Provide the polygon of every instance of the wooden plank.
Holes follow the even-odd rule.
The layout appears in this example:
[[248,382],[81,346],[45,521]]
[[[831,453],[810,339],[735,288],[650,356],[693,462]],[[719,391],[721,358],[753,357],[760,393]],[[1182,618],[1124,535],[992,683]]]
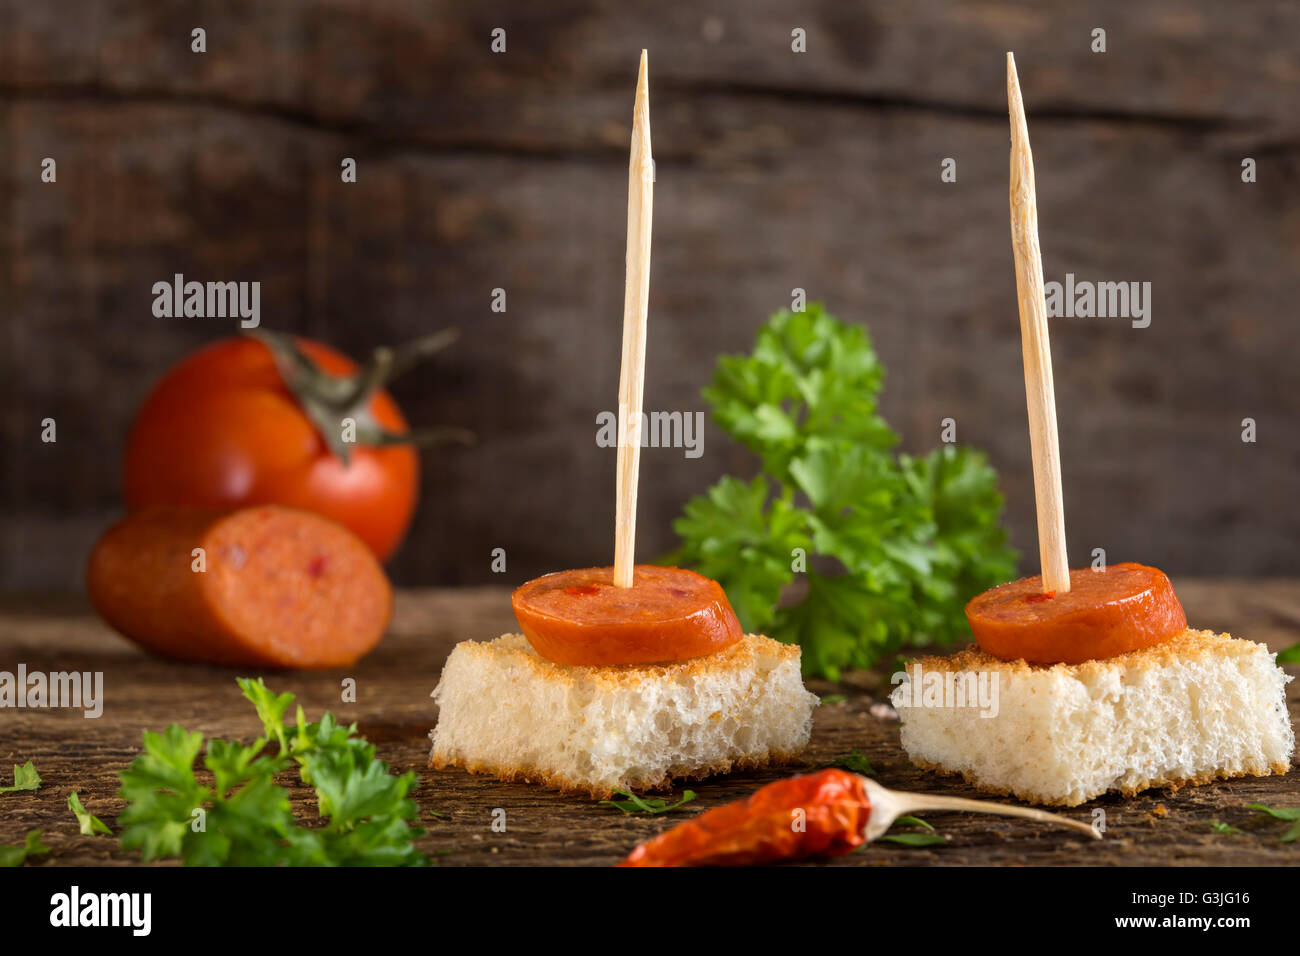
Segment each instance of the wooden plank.
[[[266,675],[273,689],[293,691],[313,717],[325,708],[357,723],[395,769],[417,771],[426,849],[451,851],[438,860],[443,865],[607,865],[618,861],[633,845],[687,814],[742,796],[781,772],[735,774],[694,784],[700,798],[686,812],[659,818],[624,815],[586,800],[452,771],[427,770],[428,732],[436,716],[428,696],[445,655],[456,640],[489,638],[512,628],[507,591],[486,588],[401,593],[391,634],[372,655],[347,673]],[[29,828],[40,827],[53,851],[47,865],[133,863],[137,858],[108,838],[81,837],[65,802],[68,791],[77,790],[87,808],[110,824],[121,808],[115,775],[138,750],[140,733],[175,721],[206,734],[252,739],[260,728],[233,681],[236,672],[174,665],[142,656],[89,615],[61,601],[0,600],[0,667],[25,662],[31,670],[102,669],[107,700],[103,716],[95,721],[56,711],[9,711],[0,725],[0,763],[34,761],[45,782],[40,792],[0,796],[0,843],[15,844]],[[1156,791],[1130,799],[1105,797],[1067,813],[1090,822],[1093,808],[1105,809],[1108,835],[1099,845],[1021,822],[938,815],[930,819],[951,841],[942,848],[911,849],[882,843],[836,861],[833,865],[1209,865],[1294,866],[1300,847],[1277,843],[1281,830],[1242,808],[1245,803],[1300,805],[1300,774],[1254,778],[1167,793]],[[858,748],[871,759],[881,783],[893,787],[978,796],[971,788],[911,768],[898,743],[897,723],[871,715],[870,707],[882,689],[860,673],[841,685],[811,684],[819,694],[844,693],[847,700],[819,708],[806,765],[819,765]],[[1224,627],[1279,648],[1300,639],[1300,616],[1295,581],[1240,583],[1177,581],[1190,618],[1200,626]],[[357,680],[358,703],[341,704],[338,686],[345,675]],[[1225,837],[1209,831],[1210,819],[1244,827],[1246,835]],[[492,814],[497,807],[506,810],[506,832],[492,832]],[[311,794],[295,791],[295,810],[310,812]],[[1300,695],[1293,685],[1289,697],[1293,722],[1300,717]]]
[[[941,0],[886,0],[868,5],[830,4],[795,9],[780,0],[735,0],[706,9],[614,0],[569,0],[540,7],[525,0],[489,0],[469,5],[433,5],[407,0],[323,3],[313,0],[261,4],[248,0],[197,10],[135,1],[105,6],[90,0],[58,4],[10,4],[6,26],[7,56],[0,63],[0,84],[31,94],[203,99],[306,123],[367,130],[382,138],[531,150],[620,149],[627,121],[617,95],[639,48],[651,49],[660,88],[718,89],[741,95],[789,94],[858,100],[868,105],[1002,116],[1002,55],[1015,49],[1040,107],[1067,113],[1209,125],[1262,124],[1294,137],[1300,81],[1291,57],[1300,36],[1300,11],[1286,2],[1254,5],[1248,17],[1225,4],[1104,0],[1076,10],[994,0],[952,5]],[[191,53],[190,30],[207,29],[208,53]],[[506,30],[507,52],[491,52],[491,30]],[[806,31],[807,53],[792,53],[791,30]],[[1106,53],[1091,52],[1093,29],[1107,30]]]
[[[1151,281],[1153,326],[1139,331],[1112,320],[1056,320],[1053,336],[1075,566],[1098,548],[1196,575],[1300,573],[1300,512],[1292,506],[1300,395],[1292,386],[1300,224],[1297,41],[1300,8],[1263,4],[1246,17],[1227,5],[1106,2],[1067,13],[1005,2],[829,4],[794,15],[774,0],[695,11],[605,0],[560,3],[246,2],[204,7],[72,1],[6,5],[0,62],[0,131],[9,160],[0,171],[0,297],[7,311],[0,360],[0,582],[11,588],[76,590],[90,543],[120,508],[116,467],[132,412],[152,379],[187,350],[233,330],[230,323],[152,318],[150,285],[179,271],[201,279],[260,280],[267,325],[330,340],[355,354],[454,321],[467,333],[455,350],[396,389],[411,419],[472,426],[480,446],[427,453],[417,526],[391,570],[406,585],[492,583],[491,549],[502,546],[519,577],[595,562],[608,548],[613,451],[595,447],[595,415],[611,405],[618,315],[628,65],[643,44],[656,56],[658,192],[654,339],[647,353],[650,407],[695,412],[719,352],[747,350],[758,323],[800,287],[847,319],[868,324],[890,375],[882,409],[912,452],[934,447],[944,417],[957,419],[959,441],[985,447],[1002,473],[1014,542],[1033,550],[1030,467],[1017,382],[1013,271],[1005,248],[1003,50],[1018,50],[1040,164],[1045,276]],[[670,448],[645,451],[656,478],[640,490],[642,555],[668,551],[682,503],[724,473],[753,474],[754,461],[710,426],[700,460]],[[498,24],[508,29],[508,53],[491,55],[487,35]],[[1260,182],[1240,183],[1242,155],[1260,159]],[[58,185],[38,182],[43,156],[59,158]],[[338,182],[342,156],[360,160],[358,184]],[[189,30],[208,29],[209,53],[190,53]],[[1109,53],[1088,51],[1093,26],[1108,29]],[[809,53],[789,52],[792,27],[808,29]],[[59,421],[58,445],[39,442],[44,417]],[[942,158],[958,160],[958,182],[939,182]],[[496,287],[510,296],[505,316],[488,311]],[[1239,440],[1246,416],[1259,422],[1258,443]]]
[[[503,546],[520,576],[590,563],[608,549],[613,451],[595,446],[595,418],[616,391],[617,321],[621,293],[622,171],[617,164],[537,163],[516,158],[406,153],[363,161],[357,189],[337,183],[337,161],[352,145],[334,133],[304,133],[271,120],[183,106],[68,104],[13,106],[19,168],[35,168],[47,148],[64,156],[56,206],[29,185],[12,202],[7,257],[13,308],[0,430],[6,445],[0,577],[9,587],[76,589],[89,545],[118,509],[117,466],[131,414],[151,380],[188,349],[232,331],[224,322],[152,318],[150,284],[177,271],[204,278],[260,278],[266,324],[331,340],[356,354],[454,321],[466,333],[455,349],[396,389],[413,421],[463,423],[480,434],[479,447],[429,452],[414,539],[393,565],[400,583],[488,583],[491,549]],[[1300,399],[1289,385],[1300,195],[1277,182],[1254,192],[1239,182],[1228,158],[1173,131],[1038,122],[1035,147],[1048,176],[1039,182],[1046,275],[1152,280],[1154,321],[1141,331],[1116,320],[1056,320],[1054,334],[1066,497],[1077,520],[1072,564],[1085,563],[1093,547],[1187,573],[1257,573],[1296,567],[1300,516],[1290,503],[1300,430],[1286,427]],[[970,120],[781,104],[734,115],[725,96],[666,104],[657,141],[717,140],[716,151],[697,164],[660,158],[655,340],[648,349],[648,408],[697,411],[717,353],[748,350],[757,324],[799,285],[847,319],[868,323],[889,374],[882,410],[912,451],[935,446],[943,417],[957,419],[959,441],[987,449],[1002,473],[1014,541],[1031,550],[1034,539],[1029,457],[1021,422],[1013,274],[1004,243],[1005,129]],[[645,450],[656,477],[640,495],[643,555],[667,551],[682,503],[724,473],[752,474],[753,461],[710,426],[699,460],[674,449]],[[1249,414],[1261,424],[1258,444],[1240,442],[1240,420]],[[959,159],[958,184],[939,183],[941,157]],[[58,419],[60,443],[40,443],[40,420]],[[494,287],[508,289],[508,313],[488,311]],[[173,135],[179,127],[213,148],[204,155]],[[702,134],[683,134],[692,117],[703,121]],[[1232,238],[1205,224],[1234,222]]]

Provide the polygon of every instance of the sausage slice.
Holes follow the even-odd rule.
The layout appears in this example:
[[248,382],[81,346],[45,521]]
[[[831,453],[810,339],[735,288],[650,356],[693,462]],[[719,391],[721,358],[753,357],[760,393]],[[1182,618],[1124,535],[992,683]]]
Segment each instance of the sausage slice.
[[742,628],[720,584],[688,569],[636,564],[631,588],[614,587],[612,567],[580,569],[551,573],[528,582],[513,592],[512,605],[522,631],[539,654],[557,663],[569,665],[643,664],[699,657],[721,650],[742,639]]
[[1068,593],[1043,592],[1040,575],[1023,579],[985,591],[970,601],[964,609],[977,643],[987,653],[1005,660],[1022,659],[1032,663],[1076,663],[1115,656],[1165,641],[1187,629],[1186,616],[1167,576],[1158,569],[1134,563],[1120,563],[1102,570],[1080,569],[1070,570],[1071,589]]

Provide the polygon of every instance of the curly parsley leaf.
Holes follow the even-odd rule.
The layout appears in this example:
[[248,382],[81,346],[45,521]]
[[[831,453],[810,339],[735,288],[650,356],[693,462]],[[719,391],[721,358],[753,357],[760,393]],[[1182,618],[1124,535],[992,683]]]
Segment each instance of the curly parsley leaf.
[[74,791],[69,794],[68,801],[68,806],[78,821],[81,835],[111,834],[111,829],[97,817],[87,811],[81,802],[78,793]]
[[[327,712],[318,723],[307,723],[301,706],[297,708],[297,724],[285,725],[284,716],[295,699],[292,694],[275,695],[259,680],[240,679],[239,685],[256,710],[265,734],[250,745],[215,739],[204,745],[203,736],[173,725],[162,734],[145,733],[145,749],[120,776],[127,805],[118,821],[126,826],[121,839],[125,849],[139,848],[145,861],[178,856],[188,865],[425,865],[429,861],[412,843],[425,832],[418,824],[418,808],[409,795],[416,785],[414,773],[394,777],[368,741],[356,735],[356,725],[342,726]],[[296,764],[303,784],[314,788],[322,825],[303,826],[293,816],[289,790],[276,783],[276,776]],[[213,786],[206,786],[195,774],[195,763],[201,753]],[[274,753],[267,749],[272,739],[280,745]]]
[[[837,679],[843,667],[871,667],[907,644],[947,643],[968,637],[963,605],[978,592],[1015,577],[1017,557],[1000,525],[1002,506],[996,475],[983,454],[948,445],[920,457],[893,454],[898,438],[878,414],[878,395],[885,377],[865,329],[843,323],[812,302],[805,313],[779,312],[761,329],[751,355],[721,357],[706,396],[718,424],[761,458],[763,472],[748,483],[729,476],[689,502],[674,527],[683,544],[667,561],[688,565],[722,583],[745,629],[802,645],[805,673]],[[807,590],[799,604],[782,605],[782,598],[801,573]]]
[[868,757],[856,749],[843,756],[822,765],[822,768],[838,768],[843,769],[866,776],[874,776],[874,769]]
[[287,750],[288,746],[285,736],[283,721],[284,714],[294,699],[294,695],[287,693],[276,695],[269,690],[261,679],[236,678],[245,698],[255,705],[258,716],[262,720],[267,739],[274,737],[279,743],[282,752]]
[[42,781],[32,761],[28,760],[24,766],[13,765],[14,785],[0,787],[0,793],[6,793],[38,790]]
[[[688,560],[698,572],[712,578],[732,577],[727,596],[738,616],[751,630],[763,630],[770,624],[783,589],[795,578],[790,555],[798,547],[806,552],[812,547],[805,512],[792,506],[789,496],[769,500],[769,483],[761,474],[748,483],[726,476],[706,494],[689,501],[682,516],[674,524],[675,532],[696,545],[686,553],[665,558],[666,563]],[[743,578],[729,574],[738,562],[747,569]]]
[[50,848],[39,841],[42,832],[39,828],[27,832],[23,846],[0,846],[0,867],[19,867],[27,860],[50,853]]
[[812,434],[883,451],[896,445],[897,437],[877,413],[877,397],[885,377],[865,329],[841,323],[814,302],[803,312],[780,311],[760,331],[751,357],[725,356],[719,360],[713,384],[704,391],[718,424],[761,457],[767,472],[779,482],[787,483],[789,462],[803,449],[805,435]]
[[1244,831],[1239,828],[1217,820],[1210,820],[1207,824],[1214,833],[1227,835],[1236,834],[1242,834]]

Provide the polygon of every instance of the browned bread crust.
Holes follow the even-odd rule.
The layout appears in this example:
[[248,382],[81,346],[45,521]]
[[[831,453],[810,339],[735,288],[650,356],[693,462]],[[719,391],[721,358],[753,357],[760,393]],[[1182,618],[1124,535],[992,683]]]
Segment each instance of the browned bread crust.
[[[586,795],[596,800],[608,799],[616,794],[612,788],[593,787],[584,782],[569,780],[563,776],[528,767],[499,765],[478,761],[474,762],[446,761],[431,758],[429,768],[441,770],[458,766],[471,774],[491,776],[503,782],[524,782],[569,794]],[[704,769],[689,774],[665,775],[653,782],[640,784],[637,789],[649,792],[660,792],[672,790],[675,781],[684,782],[698,781],[715,775],[787,765],[798,762],[802,757],[801,752],[783,752],[731,761],[717,762]]]
[[[799,680],[801,648],[754,634],[719,652],[691,659],[655,664],[576,666],[558,664],[538,655],[522,635],[505,635],[493,641],[458,643],[447,663],[436,696],[441,707],[429,764],[434,770],[455,767],[507,781],[524,781],[562,791],[606,799],[618,788],[649,791],[669,789],[675,780],[696,780],[718,774],[776,766],[797,761],[807,740],[816,699]],[[629,758],[621,771],[607,759],[610,748]],[[595,746],[593,761],[573,759],[574,750]]]

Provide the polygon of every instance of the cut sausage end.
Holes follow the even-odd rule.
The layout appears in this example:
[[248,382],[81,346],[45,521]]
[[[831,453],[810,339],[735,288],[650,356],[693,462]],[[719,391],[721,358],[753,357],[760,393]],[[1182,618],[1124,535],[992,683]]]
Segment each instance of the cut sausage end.
[[232,666],[320,669],[350,665],[379,643],[391,615],[392,591],[386,577],[367,545],[343,527],[313,513],[269,506],[224,513],[185,509],[151,509],[136,513],[108,530],[89,559],[88,590],[93,604],[108,623],[137,644],[162,656]]

